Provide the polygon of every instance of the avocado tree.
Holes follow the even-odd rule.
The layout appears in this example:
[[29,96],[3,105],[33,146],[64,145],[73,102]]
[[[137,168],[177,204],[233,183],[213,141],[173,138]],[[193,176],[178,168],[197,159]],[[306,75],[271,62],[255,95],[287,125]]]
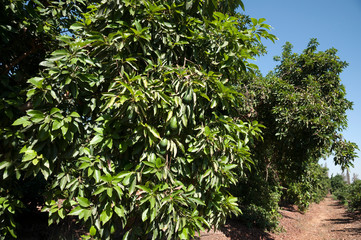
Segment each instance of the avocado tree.
[[[29,177],[25,180],[20,178],[20,174],[16,172],[15,162],[18,157],[19,148],[21,144],[19,140],[22,136],[22,132],[17,132],[17,127],[11,126],[13,122],[24,114],[26,110],[31,108],[31,102],[26,100],[26,89],[28,85],[27,80],[37,75],[40,68],[39,63],[44,60],[46,55],[55,50],[58,46],[57,35],[65,31],[78,17],[85,8],[83,1],[59,1],[55,2],[45,1],[0,0],[0,7],[0,101],[0,167],[1,171],[0,192],[0,239],[10,235],[15,237],[15,221],[13,217],[18,210],[26,205],[25,211],[36,206],[39,196],[36,192],[27,190],[27,188],[39,185],[41,177]],[[42,189],[36,186],[37,191]],[[27,205],[31,202],[32,206]]]
[[[242,81],[245,72],[256,67],[247,61],[264,52],[260,38],[276,39],[267,32],[269,26],[263,23],[264,19],[250,19],[234,12],[242,1],[118,1],[112,0],[99,3],[84,1],[87,10],[75,18],[67,33],[56,35],[57,48],[40,63],[41,69],[36,76],[27,80],[26,101],[29,107],[13,124],[16,129],[18,155],[2,159],[1,167],[2,179],[25,179],[37,176],[43,178],[47,185],[45,211],[49,213],[49,223],[58,223],[68,216],[74,216],[88,229],[89,237],[109,239],[114,232],[126,239],[148,238],[159,239],[187,239],[199,230],[224,223],[226,216],[239,213],[236,198],[229,194],[228,187],[237,181],[244,168],[250,168],[252,164],[248,143],[250,139],[260,138],[260,125],[256,122],[241,121],[239,113],[244,97],[236,88]],[[11,191],[4,186],[4,191]]]
[[[356,156],[355,151],[358,148],[356,144],[344,140],[340,132],[347,127],[347,118],[346,111],[352,109],[352,103],[346,99],[346,92],[344,87],[341,83],[340,74],[347,65],[347,63],[340,60],[336,54],[337,50],[333,48],[324,51],[316,52],[318,44],[317,39],[311,39],[307,47],[302,54],[295,54],[291,52],[292,46],[288,42],[284,47],[284,51],[280,60],[280,64],[276,69],[276,73],[279,83],[285,83],[283,88],[278,91],[274,94],[277,105],[272,109],[272,113],[275,118],[277,140],[281,142],[283,146],[283,150],[286,154],[281,164],[286,165],[287,158],[296,160],[291,163],[295,165],[291,169],[303,171],[309,164],[309,162],[316,161],[320,158],[329,156],[332,152],[335,156],[335,164],[340,165],[344,169],[352,165],[352,162]],[[285,176],[287,172],[291,178],[292,174],[288,169],[284,169]],[[281,146],[276,149],[282,149]]]
[[[239,88],[241,92],[244,92],[247,99],[244,105],[244,112],[239,115],[244,119],[256,120],[267,127],[263,132],[263,141],[254,142],[251,150],[255,164],[255,171],[246,172],[242,182],[238,187],[240,196],[246,209],[248,205],[255,204],[269,212],[277,213],[278,202],[282,200],[298,204],[301,210],[305,210],[311,201],[317,201],[327,193],[328,182],[325,178],[325,173],[317,163],[320,158],[328,156],[332,153],[335,157],[333,161],[344,169],[351,165],[356,155],[357,144],[342,139],[341,131],[347,127],[347,118],[346,111],[352,109],[352,104],[346,97],[345,87],[341,84],[340,74],[348,64],[338,58],[336,49],[332,48],[325,51],[317,51],[318,42],[312,38],[306,49],[300,54],[292,53],[291,43],[286,43],[281,57],[277,57],[279,64],[275,70],[264,77],[259,74],[250,76]],[[274,217],[269,215],[269,221],[274,221]]]

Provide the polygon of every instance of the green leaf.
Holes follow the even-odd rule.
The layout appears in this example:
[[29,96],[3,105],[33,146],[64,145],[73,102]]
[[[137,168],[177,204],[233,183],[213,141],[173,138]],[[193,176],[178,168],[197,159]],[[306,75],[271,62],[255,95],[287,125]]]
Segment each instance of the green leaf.
[[114,177],[114,179],[122,179],[135,173],[133,172],[127,171],[123,171],[121,172]]
[[82,117],[76,112],[72,112],[69,116],[77,118],[78,118]]
[[210,136],[211,132],[209,127],[207,125],[204,129],[205,136],[208,136],[206,137]]
[[68,215],[74,216],[78,216],[80,213],[84,211],[84,209],[79,206],[78,206],[72,210]]
[[100,179],[106,182],[110,183],[113,179],[113,177],[109,174],[108,174],[101,176]]
[[52,131],[54,131],[60,129],[63,125],[63,121],[54,120],[52,124]]
[[67,134],[69,127],[68,129],[68,124],[67,123],[63,123],[65,124],[61,126],[61,129],[63,136],[66,136],[66,132]]
[[169,111],[167,117],[166,122],[168,122],[173,116],[173,111]]
[[203,201],[198,198],[188,197],[189,200],[198,204],[199,205],[205,206],[206,205]]
[[31,120],[32,121],[36,123],[42,121],[45,117],[45,116],[41,111],[35,110],[28,110],[27,113],[28,117],[29,115]]
[[117,207],[118,206],[114,206],[114,210],[117,215],[122,218],[126,217],[125,216],[125,211],[123,206]]
[[61,56],[69,54],[67,53],[69,52],[65,49],[61,49],[57,50],[51,53],[51,55],[56,56]]
[[67,56],[61,55],[56,55],[58,56],[53,56],[49,58],[46,59],[49,61],[50,61],[54,62],[62,59],[66,57]]
[[55,66],[54,62],[44,61],[42,61],[42,63],[41,61],[39,65],[42,66],[50,68],[55,67]]
[[142,221],[145,222],[148,218],[148,214],[149,208],[147,208],[143,211],[142,216]]
[[50,115],[52,115],[56,113],[62,111],[58,108],[52,108],[50,111]]
[[90,203],[88,199],[83,197],[77,197],[78,202],[80,205],[81,206],[85,208],[89,207],[90,205]]
[[157,215],[157,209],[156,208],[152,208],[151,211],[151,217],[150,221],[153,222]]
[[126,232],[123,237],[123,240],[128,240],[129,234],[130,234],[130,230]]
[[1,162],[0,163],[0,170],[7,167],[11,165],[11,163],[7,161],[3,161]]
[[152,192],[151,191],[151,189],[143,185],[137,185],[136,187],[148,193]]
[[65,218],[65,210],[66,209],[62,208],[57,211],[59,212],[57,212],[60,218],[63,219]]
[[93,194],[94,195],[98,195],[104,191],[108,189],[107,188],[103,186],[99,186]]
[[40,89],[42,88],[42,84],[44,80],[44,78],[38,77],[34,77],[30,79],[29,78],[28,82],[35,86],[35,87]]
[[31,99],[31,97],[38,91],[35,89],[31,89],[29,90],[28,91],[26,95],[27,97],[27,100]]
[[41,7],[44,8],[44,6],[41,2],[37,0],[34,0],[32,1]]
[[33,165],[35,166],[39,163],[39,159],[38,158],[34,158],[32,161]]
[[159,139],[161,139],[161,138],[158,131],[153,127],[148,125],[149,124],[145,124],[145,125],[152,134],[153,136]]
[[110,208],[108,209],[107,207],[107,209],[103,211],[100,215],[100,220],[103,224],[103,225],[108,222],[111,218],[113,214],[113,213]]
[[133,180],[129,188],[129,193],[130,195],[134,192],[136,184],[137,181],[135,180],[137,180],[136,177],[132,176]]
[[65,187],[68,181],[67,182],[67,177],[63,177],[60,181],[60,182],[59,186],[61,190],[64,190]]
[[73,24],[68,28],[71,30],[72,30],[76,31],[84,28],[84,25],[81,23],[78,22]]
[[37,152],[33,150],[30,149],[26,151],[23,157],[22,161],[24,162],[32,160],[36,157],[37,157]]
[[180,239],[189,239],[189,232],[188,228],[184,227],[182,230],[181,234],[179,235]]
[[83,213],[82,214],[85,222],[86,220],[87,222],[88,218],[92,215],[92,210],[90,209],[84,209]]
[[101,173],[100,170],[96,169],[94,171],[94,175],[93,176],[96,182],[98,183],[100,180]]
[[113,189],[111,188],[107,188],[107,196],[108,194],[109,198],[112,198],[113,193]]
[[95,236],[97,231],[95,227],[93,226],[92,225],[89,231],[89,233],[91,236]]
[[201,177],[200,180],[201,181],[206,177],[212,172],[212,169],[208,169]]
[[211,107],[212,109],[216,107],[217,105],[217,103],[216,99],[213,99],[211,103]]
[[254,18],[251,18],[252,24],[256,26],[258,24],[258,20]]
[[14,229],[9,227],[7,227],[7,231],[11,233],[10,234],[13,236],[11,237],[17,238],[17,234],[16,236]]
[[101,135],[95,135],[93,139],[90,141],[90,145],[94,145],[97,144],[103,140],[103,136]]
[[123,190],[117,185],[113,185],[113,189],[116,190],[116,191],[118,195],[117,196],[121,199],[123,196]]
[[15,121],[12,125],[15,126],[19,125],[23,125],[23,127],[25,127],[31,124],[31,122],[27,120],[30,119],[26,116],[24,116],[20,118]]
[[228,164],[223,168],[227,171],[228,171],[237,167],[239,166],[236,164]]

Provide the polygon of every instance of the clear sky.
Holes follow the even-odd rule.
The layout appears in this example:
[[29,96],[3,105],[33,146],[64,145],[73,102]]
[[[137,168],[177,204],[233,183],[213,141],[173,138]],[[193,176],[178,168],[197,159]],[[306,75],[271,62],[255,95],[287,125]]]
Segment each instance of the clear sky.
[[[263,43],[267,46],[268,54],[257,59],[256,63],[264,75],[274,68],[276,64],[273,60],[273,56],[277,56],[281,54],[284,43],[288,41],[294,46],[293,51],[299,54],[304,49],[311,38],[317,38],[320,44],[318,50],[325,50],[332,47],[338,49],[338,56],[344,61],[350,63],[341,75],[341,79],[346,88],[347,98],[354,103],[353,110],[348,112],[348,129],[343,132],[344,137],[348,140],[357,143],[361,149],[361,0],[304,0],[300,1],[292,0],[243,0],[245,7],[245,13],[251,17],[256,18],[266,18],[266,23],[273,27],[272,33],[277,36],[279,40],[274,44],[268,40]],[[321,164],[326,164],[332,174],[341,173],[340,167],[334,165],[332,158],[320,161]],[[361,179],[361,153],[358,152],[359,158],[354,161],[355,167],[351,169],[351,177],[354,172]]]

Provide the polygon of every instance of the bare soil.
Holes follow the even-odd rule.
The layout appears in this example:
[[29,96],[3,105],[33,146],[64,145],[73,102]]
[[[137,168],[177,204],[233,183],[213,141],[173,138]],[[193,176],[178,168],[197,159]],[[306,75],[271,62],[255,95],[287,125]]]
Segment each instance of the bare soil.
[[219,231],[205,232],[201,234],[200,240],[361,240],[361,217],[360,213],[349,213],[344,206],[339,204],[337,200],[331,199],[333,197],[329,196],[318,204],[311,204],[306,213],[300,213],[294,206],[282,208],[280,212],[283,217],[280,221],[281,232],[277,233],[273,233],[265,232],[259,229],[252,228],[248,228],[236,222],[229,222]]

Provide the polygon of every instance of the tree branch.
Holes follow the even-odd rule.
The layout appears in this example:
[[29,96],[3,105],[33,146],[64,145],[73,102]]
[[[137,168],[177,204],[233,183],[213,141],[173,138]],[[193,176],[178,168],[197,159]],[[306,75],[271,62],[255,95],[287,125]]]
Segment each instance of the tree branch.
[[10,65],[5,64],[5,70],[0,74],[4,74],[8,75],[8,74],[13,68],[30,55],[36,52],[40,49],[41,44],[37,45],[36,43],[35,45],[35,40],[33,40],[31,45],[32,45],[31,49],[28,51],[24,53],[24,54],[17,58],[9,64]]

